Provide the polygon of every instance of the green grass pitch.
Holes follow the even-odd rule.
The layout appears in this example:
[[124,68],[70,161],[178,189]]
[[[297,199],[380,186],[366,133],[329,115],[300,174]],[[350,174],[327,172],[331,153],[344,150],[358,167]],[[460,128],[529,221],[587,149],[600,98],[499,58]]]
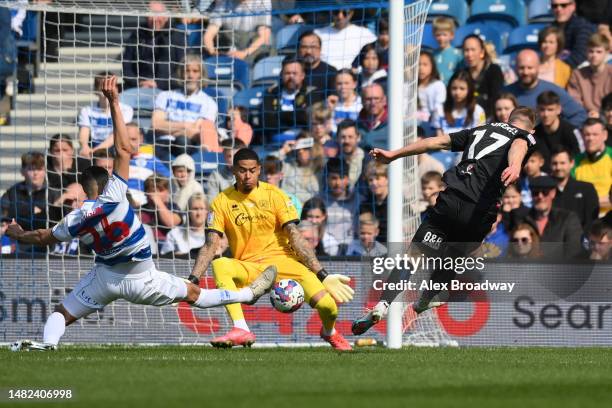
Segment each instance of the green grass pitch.
[[[64,347],[56,352],[13,353],[4,348],[0,353],[0,406],[117,408],[122,407],[250,407],[374,407],[570,407],[604,406],[609,403],[612,393],[612,348],[405,348],[401,350],[359,349],[352,353],[339,354],[328,348],[294,349],[246,349],[218,350],[202,347],[110,347],[100,348]],[[75,395],[72,401],[17,403],[7,401],[7,390],[16,388],[72,389]]]

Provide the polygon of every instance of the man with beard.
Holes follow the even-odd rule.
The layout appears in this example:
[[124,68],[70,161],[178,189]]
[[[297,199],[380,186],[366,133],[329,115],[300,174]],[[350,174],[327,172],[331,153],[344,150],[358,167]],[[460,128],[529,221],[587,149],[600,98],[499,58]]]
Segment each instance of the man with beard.
[[320,92],[316,92],[316,88],[305,83],[305,68],[304,63],[301,59],[288,57],[282,61],[281,82],[267,89],[263,97],[262,126],[264,135],[271,136],[295,128],[307,128],[309,124],[308,108],[323,99]]
[[307,86],[311,86],[317,88],[322,91],[325,97],[335,89],[335,78],[337,71],[334,67],[326,63],[321,60],[321,47],[322,45],[320,37],[313,31],[309,30],[302,33],[299,39],[298,56],[303,59],[306,70],[305,74]]
[[180,80],[181,88],[176,90],[163,92],[158,95],[155,102],[155,109],[152,116],[152,126],[158,146],[157,156],[166,161],[170,161],[172,155],[176,156],[188,152],[193,152],[196,146],[203,144],[201,142],[211,137],[209,133],[214,133],[212,137],[217,138],[215,126],[218,110],[216,102],[209,96],[202,91],[203,82],[206,77],[205,67],[200,57],[196,55],[187,55],[177,73]]
[[341,147],[341,153],[340,158],[344,159],[349,166],[348,176],[350,189],[355,189],[361,178],[362,172],[368,159],[363,149],[359,147],[361,136],[354,121],[349,119],[346,119],[339,124],[337,130],[337,141]]
[[562,208],[574,212],[579,218],[582,226],[585,231],[589,230],[593,221],[598,218],[599,208],[599,203],[597,193],[593,185],[587,182],[578,181],[571,176],[571,171],[575,163],[570,151],[567,147],[558,145],[553,149],[551,157],[551,163],[552,175],[557,181],[557,191],[552,205],[557,208]]
[[537,105],[537,97],[542,93],[546,91],[554,91],[559,97],[562,110],[562,116],[567,120],[575,127],[580,127],[587,117],[587,113],[565,90],[550,82],[538,78],[539,68],[540,63],[538,54],[534,50],[527,49],[520,51],[516,58],[516,64],[519,80],[505,88],[506,91],[512,93],[517,97],[519,104],[535,109]]

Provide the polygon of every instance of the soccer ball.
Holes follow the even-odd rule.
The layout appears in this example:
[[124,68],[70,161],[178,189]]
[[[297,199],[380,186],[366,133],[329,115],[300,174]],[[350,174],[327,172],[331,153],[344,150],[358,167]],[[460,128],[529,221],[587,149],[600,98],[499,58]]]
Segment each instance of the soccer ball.
[[283,313],[292,313],[300,308],[304,301],[304,291],[302,286],[297,281],[290,279],[282,279],[274,285],[270,295],[270,300],[275,309]]

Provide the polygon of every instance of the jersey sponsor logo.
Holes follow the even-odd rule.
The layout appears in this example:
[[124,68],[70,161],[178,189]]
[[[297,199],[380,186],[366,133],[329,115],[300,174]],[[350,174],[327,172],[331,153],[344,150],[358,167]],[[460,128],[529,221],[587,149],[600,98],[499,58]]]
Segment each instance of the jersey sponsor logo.
[[247,223],[257,223],[261,221],[265,221],[267,217],[265,215],[261,214],[257,214],[251,215],[245,213],[241,213],[235,218],[234,223],[238,226],[242,226],[246,224]]
[[232,204],[231,206],[231,210],[233,211],[237,211],[239,210],[239,206],[235,204]]
[[174,110],[194,112],[199,113],[203,105],[192,102],[188,102],[177,100],[168,99],[166,106],[166,110]]
[[424,244],[432,248],[433,249],[439,249],[440,245],[442,242],[443,238],[435,234],[428,231],[424,236],[422,242]]
[[258,206],[263,209],[269,209],[270,207],[270,205],[268,201],[264,200],[259,200],[258,202]]

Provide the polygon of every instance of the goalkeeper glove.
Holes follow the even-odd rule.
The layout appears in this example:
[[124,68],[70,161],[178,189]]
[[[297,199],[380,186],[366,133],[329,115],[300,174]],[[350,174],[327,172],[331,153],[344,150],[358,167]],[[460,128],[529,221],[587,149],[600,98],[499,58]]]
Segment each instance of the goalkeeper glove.
[[329,274],[323,269],[317,273],[317,276],[323,284],[325,288],[335,300],[336,302],[341,303],[347,302],[353,299],[354,291],[348,284],[350,281],[350,277],[339,274]]

